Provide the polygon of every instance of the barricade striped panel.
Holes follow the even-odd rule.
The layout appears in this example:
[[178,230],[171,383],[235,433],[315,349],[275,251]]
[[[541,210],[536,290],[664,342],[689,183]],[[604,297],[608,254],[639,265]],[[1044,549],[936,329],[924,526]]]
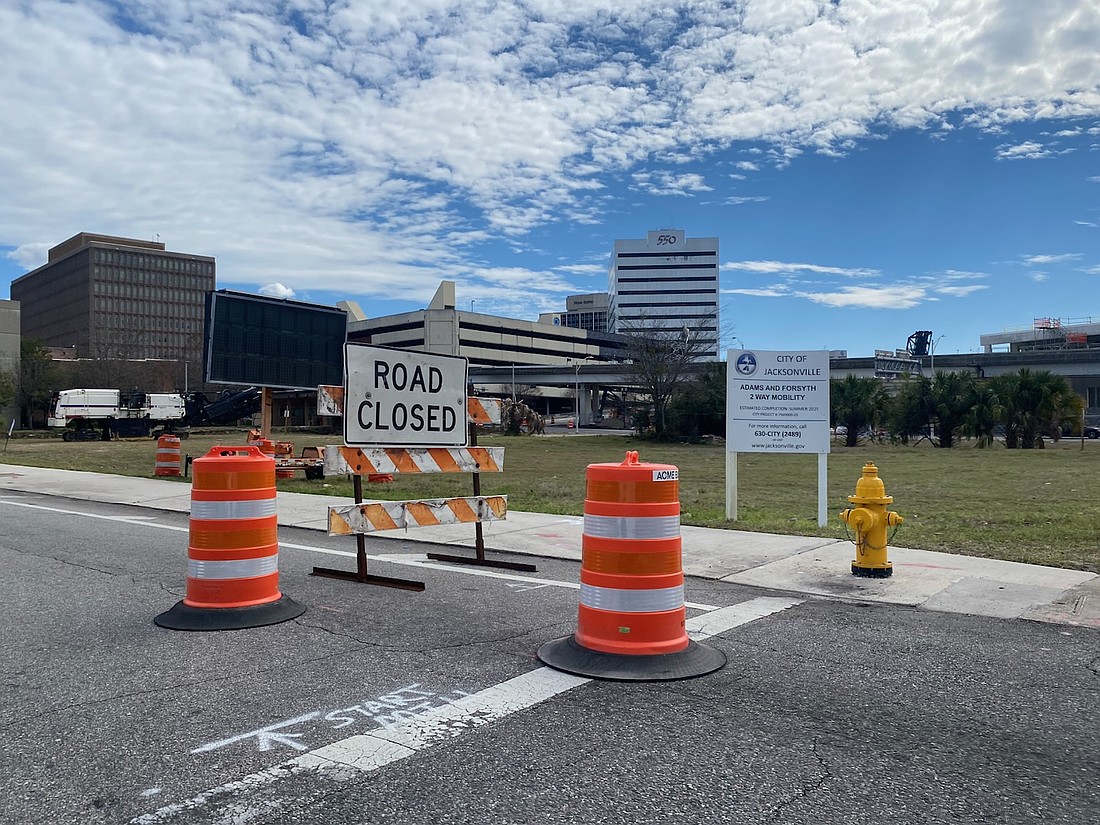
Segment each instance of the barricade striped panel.
[[428,448],[362,448],[336,445],[325,447],[325,475],[340,475],[347,474],[364,475],[398,473],[464,473],[503,472],[504,447]]
[[503,400],[494,398],[468,397],[467,402],[468,422],[476,424],[501,424],[502,418]]
[[[467,402],[468,422],[478,424],[500,424],[502,419],[503,400],[494,398],[468,397]],[[344,405],[344,386],[319,385],[318,390],[318,415],[329,416],[342,416]]]
[[433,526],[444,524],[486,522],[506,519],[507,509],[507,496],[474,496],[444,499],[405,501],[389,501],[343,506],[329,506],[328,511],[328,534],[333,536],[362,534],[391,529]]

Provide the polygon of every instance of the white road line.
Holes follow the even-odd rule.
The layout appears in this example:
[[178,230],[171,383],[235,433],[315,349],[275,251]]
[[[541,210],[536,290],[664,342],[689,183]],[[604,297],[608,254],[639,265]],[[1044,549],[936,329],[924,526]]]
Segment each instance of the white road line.
[[[339,779],[373,771],[477,727],[494,722],[592,681],[587,678],[566,674],[547,667],[542,667],[442,706],[434,708],[400,725],[350,737],[316,749],[262,771],[209,790],[182,802],[169,805],[132,820],[130,825],[152,825],[169,820],[178,814],[201,808],[220,797],[257,789],[298,774],[316,772]],[[694,639],[705,639],[802,603],[798,599],[763,597],[723,608],[688,621],[688,629]]]
[[[581,587],[578,582],[569,582],[530,577],[476,568],[470,568],[427,561],[425,556],[402,554],[369,554],[365,557],[371,561],[401,565],[481,577],[577,590]],[[188,534],[190,528],[157,523],[143,520],[154,517],[133,517],[96,514],[0,499],[1,504],[102,520],[127,523]],[[321,554],[355,558],[356,552],[339,550],[295,543],[280,542],[280,549],[291,549]],[[685,606],[692,609],[707,611],[717,610],[719,606],[700,603],[685,602]]]

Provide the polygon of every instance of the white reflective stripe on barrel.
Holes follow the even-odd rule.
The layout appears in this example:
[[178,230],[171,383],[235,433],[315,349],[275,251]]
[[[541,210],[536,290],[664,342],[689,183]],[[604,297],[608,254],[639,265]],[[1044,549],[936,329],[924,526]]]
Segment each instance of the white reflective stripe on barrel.
[[667,588],[636,590],[607,588],[586,584],[582,582],[580,586],[580,603],[586,607],[603,610],[622,612],[656,612],[676,609],[684,606],[684,589],[682,585]]
[[265,499],[226,501],[215,501],[191,500],[191,517],[196,519],[209,520],[221,520],[268,517],[276,514],[276,497]]
[[680,520],[679,515],[650,517],[624,517],[593,515],[585,513],[584,518],[583,534],[592,537],[634,539],[660,539],[675,538],[680,535]]
[[260,558],[220,561],[188,559],[188,577],[197,579],[218,580],[251,578],[269,575],[278,571],[278,554]]
[[178,459],[174,461],[157,461],[155,464],[155,468],[179,468],[180,463]]

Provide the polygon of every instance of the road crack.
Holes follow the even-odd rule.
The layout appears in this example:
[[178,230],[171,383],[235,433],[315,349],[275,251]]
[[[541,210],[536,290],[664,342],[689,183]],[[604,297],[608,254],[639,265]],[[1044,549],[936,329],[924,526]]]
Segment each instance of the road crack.
[[783,813],[788,808],[822,790],[828,782],[834,775],[828,762],[819,750],[819,739],[813,739],[811,750],[821,770],[821,775],[775,805],[768,814],[768,820],[773,822],[780,821]]

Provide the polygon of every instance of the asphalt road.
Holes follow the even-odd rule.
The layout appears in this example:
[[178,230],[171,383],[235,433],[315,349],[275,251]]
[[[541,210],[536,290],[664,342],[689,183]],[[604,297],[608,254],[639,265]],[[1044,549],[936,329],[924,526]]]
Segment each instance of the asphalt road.
[[730,664],[716,673],[688,681],[632,684],[584,680],[545,669],[533,654],[539,645],[575,629],[578,568],[574,562],[537,559],[537,574],[418,564],[424,546],[369,542],[371,573],[425,581],[423,594],[308,576],[313,565],[353,568],[354,540],[281,529],[282,590],[309,608],[301,618],[268,628],[195,634],[161,629],[151,619],[183,597],[188,521],[183,515],[20,494],[0,496],[0,612],[5,638],[0,651],[0,808],[7,823],[658,823],[1088,823],[1100,820],[1100,632],[1090,629],[796,598],[714,581],[688,580],[689,615],[701,622],[763,605],[768,616],[743,619],[704,642],[726,652]]

